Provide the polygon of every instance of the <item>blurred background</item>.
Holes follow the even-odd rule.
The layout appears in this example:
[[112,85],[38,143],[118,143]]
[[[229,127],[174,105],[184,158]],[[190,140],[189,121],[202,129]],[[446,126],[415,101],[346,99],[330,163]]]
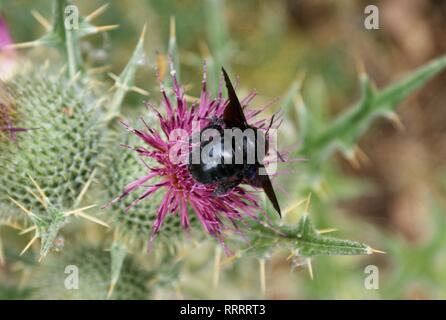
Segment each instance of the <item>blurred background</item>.
[[[210,59],[217,65],[223,65],[239,78],[241,97],[253,88],[259,92],[254,104],[259,106],[279,97],[272,109],[286,108],[280,143],[286,146],[300,142],[294,128],[297,122],[296,111],[283,99],[294,83],[305,76],[300,89],[305,104],[319,119],[331,119],[358,100],[359,94],[357,61],[362,61],[367,72],[378,88],[384,87],[432,59],[446,53],[446,0],[381,1],[315,0],[244,1],[164,0],[124,0],[111,2],[107,12],[98,19],[101,25],[120,24],[118,29],[90,38],[83,49],[91,66],[110,65],[112,72],[118,74],[126,64],[144,24],[147,23],[146,46],[146,64],[137,74],[137,85],[151,92],[158,92],[153,69],[158,54],[167,52],[170,19],[174,16],[181,66],[181,80],[191,95],[198,95],[203,58]],[[399,123],[382,119],[376,120],[359,142],[365,160],[358,166],[337,154],[327,166],[325,191],[312,197],[312,215],[318,227],[334,227],[338,229],[334,235],[367,243],[387,254],[362,257],[318,257],[313,261],[314,279],[310,278],[305,268],[293,268],[285,253],[278,252],[266,264],[266,299],[409,299],[446,299],[446,169],[446,74],[442,73],[398,107]],[[181,296],[187,298],[259,298],[259,282],[256,259],[246,258],[224,266],[218,287],[211,291],[206,289],[212,276],[211,248],[203,248],[189,257],[190,272],[182,277]],[[32,17],[31,8],[49,18],[51,7],[49,1],[30,1],[1,1],[1,11],[15,42],[30,41],[40,36],[44,31]],[[301,165],[297,163],[286,167],[294,170],[293,179],[278,178],[278,182],[295,197],[300,197]],[[379,30],[364,29],[364,7],[373,3],[379,7]],[[379,290],[367,290],[364,286],[366,265],[379,266]],[[91,12],[106,1],[76,1],[82,14]],[[12,281],[6,270],[0,268],[0,295],[7,295],[8,282]],[[130,108],[141,103],[142,98],[133,92],[125,100]],[[278,190],[284,208],[294,201]],[[159,298],[173,297],[171,292],[159,293]]]

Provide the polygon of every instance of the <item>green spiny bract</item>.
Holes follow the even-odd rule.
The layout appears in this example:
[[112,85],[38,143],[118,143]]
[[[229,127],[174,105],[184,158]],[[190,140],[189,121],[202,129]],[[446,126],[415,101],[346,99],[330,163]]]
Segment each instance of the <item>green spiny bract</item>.
[[[109,294],[109,290],[111,282],[110,273],[110,266],[111,264],[110,253],[105,251],[101,248],[88,246],[79,246],[73,249],[64,251],[61,255],[56,254],[49,257],[39,266],[35,268],[30,286],[34,289],[33,296],[34,299],[106,299]],[[119,280],[109,298],[122,300],[127,299],[146,299],[150,298],[150,291],[148,287],[148,282],[153,279],[154,274],[137,266],[136,262],[129,257],[124,262],[121,271]]]
[[268,222],[260,220],[256,221],[251,221],[248,228],[245,228],[246,236],[249,240],[249,246],[241,248],[237,253],[238,256],[248,255],[263,259],[271,255],[276,248],[291,250],[291,256],[297,257],[308,258],[321,255],[366,255],[382,251],[373,249],[369,246],[359,242],[335,238],[323,235],[323,232],[316,229],[307,213],[304,213],[296,224],[292,225],[274,222]]
[[[37,226],[37,235],[42,241],[41,255],[46,255],[59,229],[66,223],[67,216],[63,213],[79,205],[82,192],[87,186],[97,165],[101,146],[101,125],[97,98],[89,88],[86,78],[82,77],[76,82],[70,80],[61,73],[53,73],[43,67],[21,73],[2,85],[2,96],[6,96],[16,115],[14,125],[31,129],[17,136],[15,141],[10,140],[1,142],[0,167],[2,173],[0,177],[0,189],[1,221],[16,220],[28,226],[30,221]],[[20,205],[33,214],[23,212]]]

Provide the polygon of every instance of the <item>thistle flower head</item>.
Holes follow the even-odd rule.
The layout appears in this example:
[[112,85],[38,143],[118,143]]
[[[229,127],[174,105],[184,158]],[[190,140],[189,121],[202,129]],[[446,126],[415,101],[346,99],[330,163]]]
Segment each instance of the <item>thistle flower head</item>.
[[[177,80],[175,71],[171,62],[171,74],[173,86],[173,97],[171,99],[161,83],[162,107],[166,111],[162,113],[154,106],[147,103],[148,109],[156,113],[159,124],[159,130],[152,127],[142,119],[144,129],[135,129],[123,123],[129,132],[134,133],[143,143],[142,147],[128,147],[138,153],[143,163],[142,169],[146,172],[140,178],[126,186],[122,194],[112,202],[119,201],[129,194],[138,190],[143,190],[140,195],[130,206],[135,204],[142,200],[150,198],[155,192],[164,192],[164,196],[157,211],[157,215],[152,228],[151,242],[160,229],[166,216],[170,214],[177,215],[184,229],[188,229],[191,209],[198,218],[206,232],[215,237],[223,244],[223,231],[231,228],[236,231],[238,222],[242,222],[247,217],[257,219],[263,211],[254,192],[239,185],[222,195],[215,195],[216,184],[201,184],[194,180],[189,171],[187,163],[173,159],[172,155],[180,144],[187,144],[190,148],[190,138],[197,128],[204,128],[210,124],[212,120],[221,118],[228,102],[222,95],[222,80],[216,98],[211,98],[206,87],[206,64],[204,68],[201,93],[199,99],[190,105],[187,97]],[[254,91],[241,101],[247,121],[252,126],[265,131],[272,126],[277,126],[277,121],[272,121],[268,119],[256,120],[255,117],[263,110],[249,110],[248,105],[256,95]],[[180,154],[184,157],[189,155]]]
[[[15,51],[7,46],[13,44],[7,23],[0,12],[0,76],[3,81],[11,75],[15,65]],[[6,132],[11,140],[15,140],[17,131],[18,132],[26,131],[26,129],[14,127],[12,123],[12,109],[8,100],[7,94],[2,86],[0,93],[0,134]]]
[[15,50],[9,47],[9,46],[13,44],[12,38],[10,34],[8,25],[7,25],[6,21],[0,13],[0,74],[2,79],[6,79],[10,77],[16,69],[17,65],[16,60],[16,54]]
[[12,44],[12,38],[11,38],[8,26],[5,20],[1,14],[0,16],[0,50],[5,50],[8,45]]

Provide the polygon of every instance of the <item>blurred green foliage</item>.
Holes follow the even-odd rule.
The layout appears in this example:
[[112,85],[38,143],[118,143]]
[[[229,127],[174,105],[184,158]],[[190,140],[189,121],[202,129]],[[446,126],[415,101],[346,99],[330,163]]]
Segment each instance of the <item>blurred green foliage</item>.
[[[308,21],[294,11],[293,1],[240,1],[192,0],[172,1],[158,0],[146,1],[127,0],[111,2],[106,14],[97,19],[100,25],[119,24],[119,28],[106,34],[90,36],[81,48],[85,60],[91,67],[109,64],[114,74],[120,74],[127,63],[143,25],[147,24],[145,47],[146,61],[136,73],[135,85],[150,92],[150,99],[157,99],[158,90],[153,71],[158,53],[169,52],[168,43],[171,16],[176,18],[176,50],[180,58],[182,82],[189,88],[188,95],[198,95],[203,57],[209,61],[211,87],[216,89],[219,65],[223,65],[241,78],[239,90],[242,96],[254,87],[260,94],[256,101],[259,106],[279,95],[282,99],[273,109],[285,109],[285,119],[280,138],[280,145],[287,146],[302,141],[304,147],[318,138],[301,141],[303,126],[309,126],[310,130],[327,132],[330,140],[332,119],[348,110],[347,106],[359,99],[361,89],[355,60],[363,55],[354,51],[364,43],[379,48],[380,57],[371,64],[371,77],[386,65],[394,66],[396,75],[414,68],[409,62],[403,68],[395,62],[398,51],[386,27],[374,32],[361,29],[362,6],[343,3],[302,5],[299,10],[319,11],[324,18]],[[312,193],[310,216],[320,229],[335,227],[341,230],[334,235],[371,244],[388,254],[359,257],[319,257],[313,261],[313,281],[302,266],[291,271],[290,263],[285,261],[289,251],[277,251],[266,263],[266,293],[262,296],[258,274],[252,270],[258,266],[257,258],[246,258],[222,264],[220,280],[213,291],[208,288],[216,276],[212,258],[214,246],[204,245],[188,255],[184,262],[182,279],[177,283],[177,297],[196,298],[253,298],[358,299],[446,298],[446,274],[443,269],[446,261],[445,189],[444,164],[436,166],[433,175],[441,177],[429,182],[426,213],[420,222],[407,215],[403,218],[425,235],[413,239],[387,215],[371,219],[356,206],[353,211],[341,205],[376,193],[381,186],[365,173],[352,172],[351,166],[335,154],[312,163],[314,152],[310,147],[305,154],[307,161],[290,163],[285,169],[294,172],[278,178],[278,183],[288,192],[278,195],[285,208]],[[1,8],[10,26],[13,38],[18,42],[29,41],[40,37],[44,33],[31,18],[31,9],[39,11],[45,18],[50,16],[50,2],[23,1],[2,1]],[[359,137],[366,130],[352,130],[361,124],[355,119],[336,118],[347,128],[344,138],[348,141],[347,155],[352,155]],[[379,290],[367,290],[364,285],[366,265],[378,265],[380,273]],[[0,286],[0,298],[26,298],[27,290],[18,289],[9,284]],[[123,102],[131,114],[140,108],[143,97],[129,92]],[[88,13],[106,2],[102,1],[78,1],[81,13]],[[304,210],[300,207],[287,214],[286,221],[297,222]],[[365,85],[363,80],[363,97],[374,89],[368,78]],[[5,267],[0,273],[0,280],[14,272]],[[394,110],[405,95],[386,105]],[[400,170],[396,163],[385,164],[394,171]],[[159,297],[172,297],[172,291],[161,292]],[[302,121],[304,112],[311,114],[311,120]],[[11,250],[6,250],[6,259],[13,259]],[[327,17],[325,6],[335,12]],[[380,87],[391,80],[377,81]],[[382,130],[380,120],[374,130]],[[372,119],[367,117],[367,129]],[[351,32],[351,39],[344,35]]]

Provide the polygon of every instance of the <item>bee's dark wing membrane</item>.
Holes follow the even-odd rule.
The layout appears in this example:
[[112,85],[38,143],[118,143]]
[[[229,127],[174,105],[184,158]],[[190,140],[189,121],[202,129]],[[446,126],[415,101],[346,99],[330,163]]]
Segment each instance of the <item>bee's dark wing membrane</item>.
[[257,168],[255,177],[252,179],[247,181],[247,183],[255,187],[259,188],[261,187],[273,205],[274,208],[278,213],[281,218],[281,210],[275,193],[271,182],[269,177],[266,173],[262,175],[260,173],[260,169],[266,170],[265,169],[264,165],[260,164],[259,164]]
[[281,212],[279,204],[276,196],[271,182],[268,175],[260,175],[259,178],[261,181],[262,187],[264,191],[273,205],[274,208],[278,213],[281,218]]
[[248,126],[241,105],[233,87],[228,75],[224,68],[222,69],[228,92],[229,102],[223,113],[223,119],[225,123],[228,127],[244,129]]

